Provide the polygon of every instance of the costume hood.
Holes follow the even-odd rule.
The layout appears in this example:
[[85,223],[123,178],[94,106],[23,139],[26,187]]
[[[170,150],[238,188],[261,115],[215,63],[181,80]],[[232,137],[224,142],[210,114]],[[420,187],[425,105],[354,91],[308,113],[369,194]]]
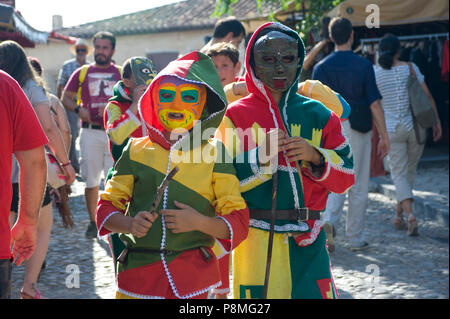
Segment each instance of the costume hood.
[[114,85],[113,90],[113,95],[109,100],[109,102],[113,101],[122,102],[130,102],[130,104],[132,100],[131,93],[125,86],[122,80],[120,80]]
[[[141,117],[143,127],[146,127],[148,134],[152,141],[162,141],[162,145],[168,143],[162,134],[163,128],[157,116],[156,107],[153,103],[152,98],[152,92],[159,83],[159,79],[164,76],[171,76],[179,78],[186,81],[205,85],[207,90],[207,96],[200,120],[195,123],[189,134],[185,136],[177,143],[180,148],[185,143],[189,143],[189,149],[194,146],[194,132],[200,136],[201,143],[205,142],[212,136],[222,120],[227,106],[226,98],[218,75],[215,67],[210,58],[198,51],[194,51],[168,64],[168,66],[159,72],[139,101],[139,110]],[[208,129],[211,134],[204,136],[203,132]],[[196,143],[198,144],[198,137],[196,136]]]
[[269,22],[259,27],[252,36],[247,47],[245,58],[246,73],[245,78],[247,87],[249,92],[266,99],[270,97],[271,98],[270,92],[263,82],[257,78],[249,60],[253,54],[253,48],[258,36],[264,29],[269,28],[274,31],[277,31],[288,34],[297,40],[298,46],[299,68],[298,68],[295,80],[287,91],[283,95],[282,101],[286,102],[290,95],[295,95],[298,87],[298,81],[305,56],[305,50],[303,42],[296,32],[279,23]]

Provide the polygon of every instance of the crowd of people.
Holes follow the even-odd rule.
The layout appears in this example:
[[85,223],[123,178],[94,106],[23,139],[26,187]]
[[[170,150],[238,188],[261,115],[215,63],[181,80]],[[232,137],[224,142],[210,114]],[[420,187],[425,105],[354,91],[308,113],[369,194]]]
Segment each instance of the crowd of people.
[[[347,194],[349,201],[346,222],[346,234],[352,251],[369,248],[364,232],[370,168],[372,120],[381,136],[377,149],[381,158],[387,156],[398,202],[394,222],[395,229],[407,229],[408,235],[417,235],[419,224],[414,214],[412,190],[416,168],[423,150],[414,132],[407,88],[408,77],[413,73],[429,98],[436,116],[432,140],[439,140],[442,130],[434,101],[416,64],[399,61],[400,44],[396,35],[387,35],[379,42],[380,58],[376,67],[352,51],[354,33],[350,21],[344,18],[323,21],[322,40],[306,54],[304,43],[295,31],[279,23],[267,23],[259,27],[247,41],[243,66],[239,58],[239,47],[247,35],[241,22],[233,17],[219,20],[210,40],[203,48],[180,57],[158,72],[148,58],[136,56],[128,58],[121,67],[112,62],[117,38],[107,31],[94,34],[92,45],[80,38],[73,47],[74,59],[65,62],[58,76],[56,96],[50,93],[42,77],[42,68],[37,58],[27,57],[22,47],[14,41],[0,42],[0,118],[5,122],[0,128],[2,142],[0,209],[0,298],[10,298],[11,263],[25,264],[25,274],[20,296],[24,299],[44,299],[37,286],[39,274],[44,264],[53,223],[52,201],[61,205],[78,173],[85,184],[84,197],[89,220],[85,237],[107,236],[116,274],[117,298],[207,298],[210,293],[220,300],[230,293],[229,278],[232,264],[234,298],[338,298],[328,256],[334,249],[334,230]],[[70,211],[59,209],[67,225],[71,226]],[[149,202],[149,191],[154,194],[154,202]],[[92,50],[94,62],[86,60]],[[55,168],[56,182],[50,176]],[[192,161],[199,153],[200,161]]]

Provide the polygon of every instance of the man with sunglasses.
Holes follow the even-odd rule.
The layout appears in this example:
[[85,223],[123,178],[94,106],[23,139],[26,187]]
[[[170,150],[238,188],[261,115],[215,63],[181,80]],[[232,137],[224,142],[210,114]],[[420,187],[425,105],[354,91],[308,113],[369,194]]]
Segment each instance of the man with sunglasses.
[[94,51],[93,53],[95,62],[79,68],[72,74],[65,87],[62,96],[62,102],[66,108],[76,113],[81,121],[80,138],[80,174],[85,183],[85,200],[90,219],[89,225],[85,234],[87,238],[97,238],[97,228],[95,222],[95,210],[97,206],[99,189],[102,176],[106,177],[109,170],[114,164],[109,149],[109,141],[103,125],[103,114],[108,101],[113,95],[113,87],[121,78],[120,67],[111,62],[115,51],[116,39],[112,33],[105,31],[100,31],[92,37]]
[[[79,38],[71,48],[71,52],[75,57],[64,62],[63,66],[59,72],[57,83],[57,95],[59,99],[62,99],[62,93],[65,86],[73,72],[80,67],[86,64],[91,63],[85,58],[91,53],[92,49],[88,42],[85,39]],[[71,131],[71,141],[69,158],[76,172],[79,173],[79,162],[75,144],[77,138],[79,134],[80,127],[78,114],[67,109],[66,108]]]

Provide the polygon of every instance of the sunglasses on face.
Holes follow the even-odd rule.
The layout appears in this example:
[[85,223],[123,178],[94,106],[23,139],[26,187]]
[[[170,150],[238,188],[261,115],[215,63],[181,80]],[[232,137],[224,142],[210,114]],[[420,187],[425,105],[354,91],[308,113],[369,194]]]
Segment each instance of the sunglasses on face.
[[87,49],[83,48],[77,48],[76,51],[78,53],[86,53],[87,51]]

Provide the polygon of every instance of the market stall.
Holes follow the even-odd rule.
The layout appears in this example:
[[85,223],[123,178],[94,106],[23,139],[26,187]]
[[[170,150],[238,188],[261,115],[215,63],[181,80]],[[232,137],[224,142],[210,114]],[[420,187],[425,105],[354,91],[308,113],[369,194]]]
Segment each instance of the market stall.
[[[425,76],[425,80],[436,102],[442,125],[443,135],[438,145],[445,145],[448,150],[449,136],[448,109],[449,109],[448,72],[449,4],[447,0],[405,0],[401,1],[381,0],[347,0],[337,6],[326,15],[332,18],[338,16],[348,18],[354,27],[355,34],[354,51],[375,63],[377,59],[377,48],[381,37],[388,33],[392,33],[398,36],[401,41],[403,49],[401,59],[407,61],[414,61]],[[373,130],[371,176],[377,176],[386,174],[382,160],[376,156],[376,146],[378,142],[378,136],[375,125]],[[369,28],[374,23],[373,16],[379,9],[379,27]],[[430,138],[426,146],[435,146]],[[370,23],[365,22],[368,18]]]

